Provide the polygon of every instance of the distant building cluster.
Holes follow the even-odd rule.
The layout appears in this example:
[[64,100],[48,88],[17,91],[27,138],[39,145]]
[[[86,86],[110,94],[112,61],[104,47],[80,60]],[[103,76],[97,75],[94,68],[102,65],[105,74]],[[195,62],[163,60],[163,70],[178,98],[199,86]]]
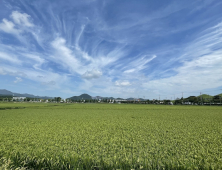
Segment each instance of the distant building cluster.
[[13,100],[18,101],[23,101],[27,98],[25,97],[13,97],[12,100],[15,101]]

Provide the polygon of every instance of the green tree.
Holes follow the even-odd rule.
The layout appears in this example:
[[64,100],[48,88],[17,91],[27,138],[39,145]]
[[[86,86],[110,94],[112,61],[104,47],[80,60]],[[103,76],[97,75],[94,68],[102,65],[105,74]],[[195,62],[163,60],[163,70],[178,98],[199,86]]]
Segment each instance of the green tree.
[[61,97],[56,97],[54,98],[56,102],[60,102],[61,101]]

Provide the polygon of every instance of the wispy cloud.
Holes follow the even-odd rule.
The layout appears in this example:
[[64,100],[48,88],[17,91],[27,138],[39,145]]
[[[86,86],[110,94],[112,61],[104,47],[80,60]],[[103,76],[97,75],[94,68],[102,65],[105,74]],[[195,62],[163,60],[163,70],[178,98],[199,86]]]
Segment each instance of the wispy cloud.
[[[40,56],[34,54],[28,53],[21,53],[21,56],[25,59],[25,63],[26,62],[34,65],[32,66],[36,69],[40,69],[42,64],[46,63],[45,59],[40,57]],[[30,60],[32,61],[29,61]]]
[[54,61],[58,63],[58,64],[62,64],[65,68],[67,68],[67,65],[70,70],[71,71],[81,72],[80,67],[79,69],[80,64],[79,62],[75,56],[69,48],[67,48],[65,44],[67,42],[62,38],[58,38],[52,42],[52,47],[54,48],[55,52],[56,53],[52,56]]
[[92,95],[104,95],[117,97],[148,96],[153,97],[160,93],[170,95],[186,90],[197,91],[209,88],[216,88],[222,85],[220,76],[221,70],[222,23],[219,13],[222,5],[218,0],[208,1],[200,6],[198,2],[190,1],[185,3],[181,1],[143,2],[134,3],[130,2],[106,1],[102,3],[96,1],[70,2],[64,3],[60,0],[54,1],[41,1],[26,2],[20,1],[16,3],[12,1],[4,1],[0,18],[0,74],[5,80],[7,76],[15,77],[14,85],[19,85],[20,79],[25,83],[42,86],[48,89],[56,89],[55,94],[62,95],[64,91],[67,98],[68,92],[72,92],[73,84],[78,94],[86,92]]
[[10,55],[6,53],[2,52],[0,52],[0,58],[3,62],[3,60],[7,61],[11,63],[20,64],[23,62],[19,60],[16,56]]
[[130,86],[131,85],[129,81],[115,81],[115,85],[118,86]]
[[19,77],[16,77],[16,81],[15,79],[14,83],[18,83],[22,81],[23,80]]
[[93,70],[85,72],[82,76],[84,79],[88,79],[99,78],[101,75],[102,77],[102,72],[98,70],[93,69]]
[[205,89],[221,87],[222,83],[221,75],[222,69],[221,65],[222,61],[222,50],[220,46],[222,45],[222,37],[221,39],[222,31],[222,25],[220,22],[219,24],[208,29],[202,32],[200,37],[196,39],[187,46],[184,54],[179,57],[182,63],[181,67],[173,68],[177,73],[176,75],[171,77],[160,79],[152,80],[148,82],[143,84],[143,87],[149,89],[159,89],[159,92],[167,94],[179,93],[185,91],[197,92]]

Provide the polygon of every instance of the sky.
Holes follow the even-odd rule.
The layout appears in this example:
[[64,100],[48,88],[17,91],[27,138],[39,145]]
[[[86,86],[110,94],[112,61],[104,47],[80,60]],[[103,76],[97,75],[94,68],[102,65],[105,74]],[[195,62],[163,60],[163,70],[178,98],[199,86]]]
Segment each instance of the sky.
[[201,93],[213,95],[222,93],[222,0],[188,0],[184,1],[172,0],[149,1],[145,0],[66,0],[32,0],[0,0],[0,89],[5,89],[19,93],[28,93],[43,96],[58,96],[65,98],[86,93],[92,96],[132,98],[161,99],[166,99],[186,97],[193,95],[197,96]]

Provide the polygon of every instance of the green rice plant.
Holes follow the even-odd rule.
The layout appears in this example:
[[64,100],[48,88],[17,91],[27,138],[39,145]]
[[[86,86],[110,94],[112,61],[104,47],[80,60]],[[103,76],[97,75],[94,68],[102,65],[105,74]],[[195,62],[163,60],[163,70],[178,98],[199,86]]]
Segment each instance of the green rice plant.
[[166,106],[144,105],[133,105],[127,104],[123,105],[107,104],[61,104],[13,103],[1,103],[0,108],[11,108],[0,110],[0,168],[5,169],[87,169],[194,169],[222,169],[222,121],[222,107],[190,106]]

